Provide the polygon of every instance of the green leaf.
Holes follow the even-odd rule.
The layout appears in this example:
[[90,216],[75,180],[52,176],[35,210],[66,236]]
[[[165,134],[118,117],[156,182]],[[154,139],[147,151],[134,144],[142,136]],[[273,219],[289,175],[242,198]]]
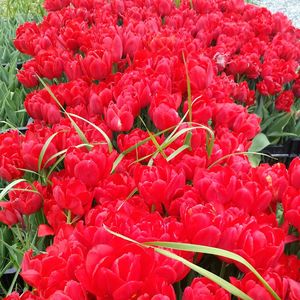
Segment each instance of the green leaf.
[[264,105],[263,96],[259,95],[257,98],[256,102],[255,113],[257,115],[262,118],[263,118],[263,111]]
[[253,167],[258,166],[261,160],[261,156],[251,154],[250,152],[254,153],[258,152],[262,150],[269,145],[271,144],[265,134],[261,133],[257,134],[259,135],[254,136],[256,137],[252,140],[252,144],[249,150],[248,158],[250,162]]
[[268,128],[267,131],[266,135],[270,134],[274,132],[283,132],[285,127],[289,121],[292,116],[293,115],[289,113],[285,113],[284,115],[279,118],[276,118]]
[[280,114],[276,114],[266,118],[263,118],[261,124],[261,131],[264,132],[274,121],[275,120],[283,116],[285,114],[283,113],[278,113]]
[[257,152],[262,150],[269,145],[270,145],[270,143],[268,139],[265,134],[261,133],[260,133],[255,136],[255,137],[252,141],[251,148],[250,146],[249,151],[253,152]]
[[269,134],[268,133],[268,137],[297,137],[298,135],[294,133],[290,132],[273,132]]
[[297,121],[294,131],[296,135],[297,133],[297,136],[300,136],[300,120]]

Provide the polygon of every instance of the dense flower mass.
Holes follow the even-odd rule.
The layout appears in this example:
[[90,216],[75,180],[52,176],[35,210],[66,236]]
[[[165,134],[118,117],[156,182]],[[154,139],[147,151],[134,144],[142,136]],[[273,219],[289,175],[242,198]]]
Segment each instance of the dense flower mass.
[[[283,164],[252,166],[245,153],[260,130],[260,117],[248,111],[262,96],[275,96],[274,106],[279,111],[291,112],[299,96],[300,33],[285,16],[279,13],[273,15],[266,9],[247,4],[242,0],[213,0],[171,1],[46,0],[44,5],[48,13],[40,24],[26,23],[18,28],[14,45],[18,50],[32,57],[17,74],[23,86],[35,88],[25,99],[24,106],[33,120],[23,137],[13,130],[0,135],[0,178],[8,182],[23,178],[8,195],[8,201],[0,202],[0,221],[10,226],[24,222],[24,216],[41,210],[47,220],[39,226],[38,236],[53,236],[53,243],[42,253],[26,252],[23,259],[21,276],[32,289],[21,295],[12,293],[6,299],[100,300],[104,299],[175,300],[180,287],[183,299],[230,299],[229,293],[207,278],[193,278],[193,272],[183,263],[157,253],[152,247],[141,247],[140,243],[155,241],[181,242],[221,248],[240,255],[255,267],[282,299],[300,299],[300,262],[296,255],[285,251],[292,242],[299,246],[300,216],[300,159],[296,158],[287,170]],[[215,261],[231,267],[235,271],[227,276],[233,284],[254,299],[273,299],[271,295],[244,265],[219,256]],[[207,256],[186,251],[170,250],[188,261],[203,265]],[[126,236],[128,240],[112,234],[108,229]]]

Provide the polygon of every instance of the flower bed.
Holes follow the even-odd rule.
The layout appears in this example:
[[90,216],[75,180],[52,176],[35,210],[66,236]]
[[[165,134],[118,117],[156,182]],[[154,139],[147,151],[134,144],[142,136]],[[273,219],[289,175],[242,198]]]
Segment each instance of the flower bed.
[[[24,249],[21,276],[31,288],[22,295],[14,293],[5,299],[123,299],[154,300],[231,298],[230,293],[242,299],[300,299],[299,244],[300,217],[299,191],[300,158],[294,159],[288,169],[282,164],[251,166],[246,153],[260,130],[260,117],[250,112],[255,111],[264,118],[263,126],[269,137],[278,139],[278,130],[298,123],[299,76],[297,72],[300,58],[299,33],[284,16],[237,0],[184,1],[177,3],[168,0],[156,1],[49,0],[44,3],[48,13],[41,24],[26,23],[18,28],[15,46],[22,52],[33,57],[16,76],[23,85],[34,90],[26,96],[24,105],[33,122],[24,135],[12,130],[0,135],[0,176],[8,185],[0,195],[9,201],[1,201],[0,221],[25,233],[36,224],[39,237],[51,236],[51,244],[45,249],[36,246],[36,235]],[[226,284],[221,278],[229,279],[232,285]],[[197,278],[195,271],[206,277]]]

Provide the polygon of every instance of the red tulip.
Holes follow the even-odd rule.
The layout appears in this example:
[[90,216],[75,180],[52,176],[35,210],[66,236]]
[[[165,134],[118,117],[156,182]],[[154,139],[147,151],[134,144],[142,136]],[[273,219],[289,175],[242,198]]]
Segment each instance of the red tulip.
[[206,299],[213,300],[227,300],[231,299],[229,293],[217,285],[216,283],[212,282],[204,277],[200,278],[196,278],[192,281],[191,285],[185,288],[183,295],[183,300],[208,300]]

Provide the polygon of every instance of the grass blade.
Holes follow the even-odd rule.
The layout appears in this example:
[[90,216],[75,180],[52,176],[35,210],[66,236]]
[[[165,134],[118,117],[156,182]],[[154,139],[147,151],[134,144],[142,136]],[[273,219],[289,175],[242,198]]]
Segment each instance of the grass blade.
[[150,132],[142,118],[139,116],[140,119],[146,129],[149,136],[151,140],[157,149],[158,152],[161,153],[162,156],[166,159],[167,156],[166,155],[164,152],[162,146],[158,144],[157,140],[156,140],[154,135]]
[[267,282],[264,279],[248,261],[241,256],[232,252],[225,250],[213,247],[197,245],[184,243],[166,242],[157,241],[153,242],[145,242],[146,245],[156,246],[173,249],[201,253],[210,254],[225,257],[240,263],[249,269],[258,279],[264,286],[273,297],[277,300],[281,300],[280,298]]
[[170,155],[165,159],[168,161],[168,162],[174,158],[178,155],[185,150],[190,148],[190,146],[185,144],[183,145],[177,149]]
[[220,286],[231,294],[239,298],[239,299],[248,300],[254,300],[242,291],[227,281],[215,274],[185,259],[178,255],[167,250],[155,247],[154,246],[154,251],[168,257],[178,261],[182,263],[191,269],[203,276],[214,282]]
[[208,169],[210,169],[214,166],[218,164],[222,161],[233,156],[239,155],[243,155],[245,156],[249,154],[253,155],[257,155],[264,156],[275,160],[277,159],[269,155],[263,153],[253,152],[248,151],[246,152],[238,152],[232,153],[225,155],[222,157],[218,159],[209,166],[208,165]]
[[[104,229],[111,234],[117,237],[127,241],[138,245],[142,247],[151,248],[158,253],[178,261],[182,263],[198,273],[203,276],[206,277],[219,285],[230,293],[244,300],[254,300],[242,291],[230,283],[216,275],[205,269],[200,267],[185,259],[176,254],[164,249],[159,248],[156,246],[160,246],[159,243],[172,244],[176,244],[178,243],[158,242],[153,242],[139,243],[139,242],[121,234],[115,232],[111,230],[105,225],[103,225]],[[184,243],[179,245],[185,245]],[[197,251],[192,251],[195,252]]]
[[182,51],[182,56],[185,68],[186,76],[187,88],[188,104],[189,122],[192,122],[192,102],[191,85],[190,78],[189,76],[188,69],[184,53]]
[[26,182],[28,180],[22,179],[19,179],[15,180],[9,184],[1,191],[0,196],[0,201],[3,200],[3,199],[8,192],[16,185],[22,182]]
[[[48,92],[53,99],[65,114],[69,119],[72,125],[81,139],[84,144],[88,144],[89,146],[89,143],[86,137],[83,132],[72,118],[69,113],[66,112],[66,111],[57,98],[51,90],[43,80],[43,79],[36,74],[36,75],[44,87]],[[88,150],[90,150],[90,147],[87,147]]]
[[[150,136],[148,137],[134,145],[128,148],[121,153],[119,155],[114,162],[113,165],[111,172],[111,174],[114,172],[118,165],[126,155],[135,150],[142,145],[143,145],[152,139],[151,138]],[[155,137],[165,133],[169,131],[175,127],[174,125],[173,127],[171,127],[161,131],[154,134],[151,134]]]
[[112,143],[107,135],[102,129],[86,119],[75,114],[71,113],[68,114],[71,116],[77,118],[87,123],[93,127],[99,132],[100,132],[102,136],[103,136],[107,143],[109,150],[110,154],[113,150],[113,146]]
[[[38,172],[42,171],[41,170],[42,164],[43,159],[48,148],[51,142],[56,135],[60,133],[61,132],[56,132],[50,136],[45,143],[42,148],[38,159]],[[45,164],[43,168],[47,165]]]

